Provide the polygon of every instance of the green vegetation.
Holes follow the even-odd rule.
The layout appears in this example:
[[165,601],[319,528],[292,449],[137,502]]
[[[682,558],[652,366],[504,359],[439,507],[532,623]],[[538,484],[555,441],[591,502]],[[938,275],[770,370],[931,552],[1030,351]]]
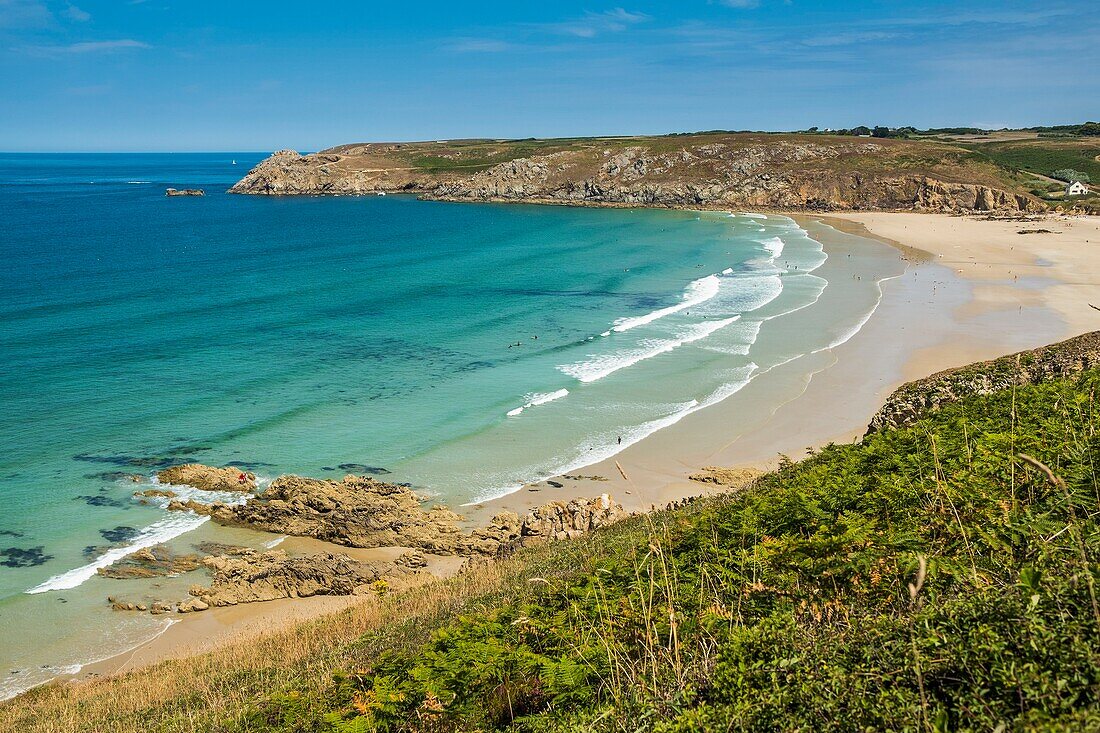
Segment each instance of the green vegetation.
[[566,543],[529,554],[538,570],[560,569],[528,578],[530,590],[430,629],[384,629],[362,639],[364,667],[339,671],[320,704],[291,687],[267,697],[239,727],[243,730],[419,731],[484,730],[838,730],[1082,730],[1100,727],[1100,500],[1095,462],[1100,456],[1095,397],[1100,371],[1079,380],[1011,390],[947,407],[911,428],[874,434],[859,445],[831,446],[799,463],[787,463],[745,493],[633,520],[581,543]]
[[1072,169],[1060,169],[1055,171],[1051,174],[1053,178],[1068,182],[1077,181],[1086,182],[1090,181],[1090,176],[1086,173]]
[[1073,140],[1057,140],[1053,139],[1013,141],[963,145],[983,154],[996,163],[1007,168],[1025,171],[1051,177],[1062,168],[1082,172],[1100,181],[1100,141],[1084,138]]
[[1097,473],[1100,369],[1075,379],[1012,389],[946,406],[907,429],[878,432],[857,445],[832,445],[798,463],[788,461],[745,491],[627,520],[578,540],[524,550],[511,559],[474,568],[455,579],[398,594],[253,642],[80,687],[49,685],[0,708],[0,729],[26,731],[332,731],[762,731],[1100,731],[1100,477]]

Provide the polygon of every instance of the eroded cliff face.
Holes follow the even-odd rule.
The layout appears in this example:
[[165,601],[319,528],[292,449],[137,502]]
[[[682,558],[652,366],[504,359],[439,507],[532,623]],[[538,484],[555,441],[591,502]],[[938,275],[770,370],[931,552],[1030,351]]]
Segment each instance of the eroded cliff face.
[[[416,193],[431,199],[470,201],[517,201],[571,204],[719,208],[748,207],[797,210],[918,210],[942,212],[993,211],[1036,211],[1044,207],[1035,199],[984,184],[946,181],[928,173],[913,171],[895,149],[871,141],[823,143],[780,141],[735,145],[714,142],[658,152],[644,145],[567,150],[509,160],[477,172],[465,173],[461,166],[435,172],[397,164],[372,150],[369,156],[352,147],[349,154],[326,152],[304,156],[291,151],[280,151],[258,165],[229,191],[236,193],[271,194],[333,194],[356,195],[395,191]],[[946,170],[942,171],[961,177],[964,168]]]

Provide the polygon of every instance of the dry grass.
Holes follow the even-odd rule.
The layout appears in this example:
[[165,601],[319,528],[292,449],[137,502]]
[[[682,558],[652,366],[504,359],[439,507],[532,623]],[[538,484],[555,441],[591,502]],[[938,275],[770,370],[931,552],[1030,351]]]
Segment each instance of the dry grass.
[[435,582],[250,639],[246,639],[196,657],[167,661],[116,677],[73,683],[48,684],[0,705],[0,730],[24,733],[75,731],[91,733],[134,733],[215,730],[243,726],[251,706],[273,692],[309,684],[319,694],[330,684],[332,671],[364,663],[355,642],[365,634],[402,623],[430,627],[427,622],[455,612],[458,607],[502,587],[514,563],[509,561],[478,566],[450,580]]

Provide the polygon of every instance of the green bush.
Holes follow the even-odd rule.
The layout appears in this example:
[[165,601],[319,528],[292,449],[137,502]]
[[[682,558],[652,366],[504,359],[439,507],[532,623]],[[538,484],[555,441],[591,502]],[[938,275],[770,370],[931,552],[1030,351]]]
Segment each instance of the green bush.
[[[746,492],[622,522],[585,540],[583,552],[565,542],[533,552],[539,564],[574,568],[549,578],[530,577],[530,594],[448,622],[418,648],[395,647],[367,669],[342,674],[324,724],[333,731],[588,730],[980,731],[1100,729],[1100,610],[1096,598],[1100,569],[1100,526],[1095,463],[1100,454],[1095,397],[1100,371],[1073,381],[1020,388],[947,406],[908,429],[879,432],[857,445],[831,445],[800,463],[786,462]],[[293,730],[299,703],[287,691],[265,702],[267,720]]]

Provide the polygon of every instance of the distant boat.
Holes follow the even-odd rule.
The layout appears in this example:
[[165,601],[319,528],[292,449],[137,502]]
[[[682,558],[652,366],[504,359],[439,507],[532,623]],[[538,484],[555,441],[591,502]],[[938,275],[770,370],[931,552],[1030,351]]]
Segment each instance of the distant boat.
[[236,160],[232,160],[232,165],[237,165],[237,164]]
[[379,196],[386,196],[386,193],[383,191],[378,191],[376,195]]

